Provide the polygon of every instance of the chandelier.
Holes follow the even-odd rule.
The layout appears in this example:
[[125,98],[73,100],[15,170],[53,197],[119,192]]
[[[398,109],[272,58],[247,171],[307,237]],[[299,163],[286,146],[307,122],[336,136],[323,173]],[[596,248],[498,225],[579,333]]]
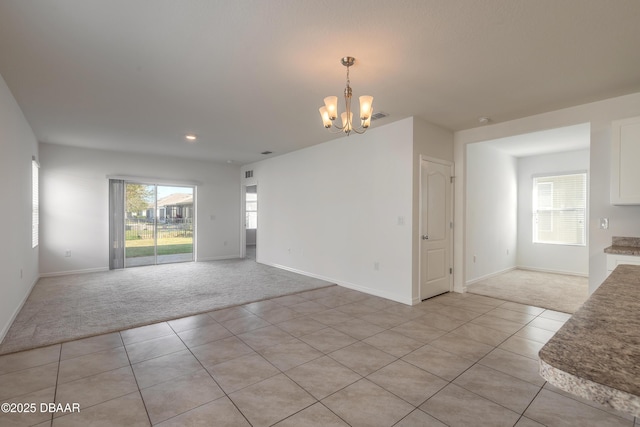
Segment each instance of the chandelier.
[[341,62],[347,69],[347,74],[346,86],[344,90],[345,106],[345,110],[341,115],[342,127],[334,122],[337,117],[338,105],[338,96],[327,96],[324,100],[325,105],[319,109],[320,114],[325,128],[329,129],[333,126],[338,130],[334,133],[343,132],[349,135],[352,131],[359,134],[363,133],[369,128],[373,111],[372,104],[373,100],[372,96],[359,96],[360,108],[360,126],[356,129],[353,125],[353,114],[351,107],[352,90],[350,86],[349,71],[349,67],[355,63],[355,57],[342,57]]

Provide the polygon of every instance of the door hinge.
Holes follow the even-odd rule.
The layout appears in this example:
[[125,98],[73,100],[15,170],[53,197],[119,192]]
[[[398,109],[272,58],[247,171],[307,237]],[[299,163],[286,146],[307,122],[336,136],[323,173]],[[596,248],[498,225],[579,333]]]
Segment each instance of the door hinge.
[[450,268],[449,271],[450,274],[452,274],[452,268]]
[[453,229],[453,222],[450,222],[450,229]]
[[450,183],[454,184],[452,183],[454,183],[454,178],[456,177],[452,176],[450,178]]

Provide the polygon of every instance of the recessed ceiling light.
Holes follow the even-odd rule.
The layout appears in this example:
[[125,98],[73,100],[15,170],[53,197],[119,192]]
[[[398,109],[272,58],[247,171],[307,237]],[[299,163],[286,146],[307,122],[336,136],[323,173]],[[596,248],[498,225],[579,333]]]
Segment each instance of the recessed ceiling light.
[[185,137],[186,140],[192,142],[196,141],[197,137],[196,135],[192,134],[186,134]]
[[488,124],[491,120],[490,118],[485,116],[486,117],[480,117],[478,120],[480,124]]

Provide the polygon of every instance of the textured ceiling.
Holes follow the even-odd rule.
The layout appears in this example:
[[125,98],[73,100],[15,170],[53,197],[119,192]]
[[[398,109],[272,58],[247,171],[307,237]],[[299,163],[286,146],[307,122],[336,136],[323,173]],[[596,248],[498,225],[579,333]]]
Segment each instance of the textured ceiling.
[[[640,91],[640,0],[341,0],[238,0],[234,1],[190,0],[0,0],[0,71],[41,142],[248,163],[265,157],[259,154],[267,149],[277,155],[336,138],[323,129],[317,109],[326,95],[341,95],[345,81],[345,70],[338,60],[347,54],[358,59],[350,74],[354,95],[373,94],[375,110],[388,113],[390,117],[374,122],[375,127],[413,115],[454,131],[479,126],[480,115],[497,122]],[[185,132],[199,135],[197,144],[185,143]]]

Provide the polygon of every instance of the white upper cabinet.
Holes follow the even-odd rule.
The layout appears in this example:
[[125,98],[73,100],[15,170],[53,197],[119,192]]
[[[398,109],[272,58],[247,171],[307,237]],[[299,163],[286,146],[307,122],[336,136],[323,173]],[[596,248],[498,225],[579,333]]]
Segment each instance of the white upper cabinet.
[[612,153],[611,176],[611,204],[616,205],[640,205],[640,116],[626,119],[612,122]]

